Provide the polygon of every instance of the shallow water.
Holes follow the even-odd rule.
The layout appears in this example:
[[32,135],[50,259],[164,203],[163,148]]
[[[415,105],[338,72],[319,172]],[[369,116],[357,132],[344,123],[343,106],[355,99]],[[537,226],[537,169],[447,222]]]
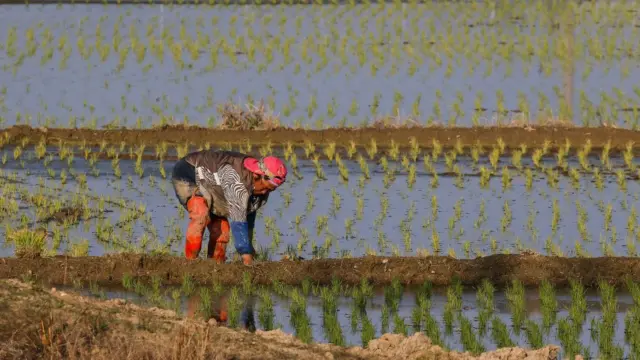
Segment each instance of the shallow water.
[[[485,335],[479,336],[479,308],[476,302],[476,294],[473,289],[465,288],[462,295],[462,314],[471,321],[475,333],[487,351],[494,350],[497,346],[493,337],[491,320],[495,316],[506,324],[510,338],[518,346],[530,348],[524,328],[517,336],[512,327],[512,316],[507,297],[503,291],[496,291],[494,295],[494,314],[488,321]],[[444,344],[451,350],[464,351],[460,333],[460,324],[458,320],[454,321],[453,331],[449,334],[445,331],[444,318],[444,311],[447,301],[446,288],[435,288],[432,295],[430,315],[436,320]],[[362,346],[362,321],[358,319],[356,328],[352,328],[352,298],[341,295],[337,300],[338,318],[346,346]],[[585,294],[587,309],[586,319],[582,328],[579,339],[582,344],[587,347],[592,357],[598,357],[599,352],[597,342],[592,340],[590,331],[591,321],[602,317],[599,293],[594,289],[588,289]],[[310,293],[307,297],[307,314],[310,320],[313,342],[331,342],[324,328],[322,301],[320,297]],[[262,305],[260,299],[255,296],[246,297],[240,289],[242,303],[238,327],[250,330],[264,328],[258,317]],[[382,309],[385,301],[382,289],[376,289],[373,297],[367,303],[366,312],[375,329],[375,338],[387,332],[396,332],[393,316],[389,318],[388,328],[383,331],[382,324]],[[621,290],[617,295],[616,325],[613,344],[623,347],[626,355],[629,351],[629,344],[624,343],[625,315],[634,305],[631,295]],[[555,344],[563,347],[558,335],[557,321],[568,317],[572,300],[568,289],[555,290],[558,304],[557,320],[547,333],[543,331],[543,344]],[[290,298],[272,293],[275,326],[288,333],[295,333],[295,329],[290,320]],[[119,288],[106,288],[98,291],[85,289],[80,290],[82,294],[112,298],[120,298],[144,305],[154,305],[145,297],[134,292]],[[403,293],[398,309],[398,315],[403,319],[407,329],[407,335],[416,331],[412,324],[412,311],[416,306],[416,293],[408,288]],[[542,321],[541,303],[537,289],[525,289],[526,317],[540,325]],[[202,302],[197,288],[193,295],[187,296],[182,293],[179,306],[181,313],[186,316],[197,316]],[[215,296],[211,306],[214,311],[214,317],[218,316],[220,308],[228,312],[228,291],[223,291],[222,296]],[[162,293],[169,294],[176,288],[162,288]],[[171,297],[167,295],[166,300],[172,303]],[[227,305],[223,305],[222,298]],[[561,356],[565,356],[564,349]],[[421,329],[424,331],[424,322]]]
[[[361,169],[356,161],[345,160],[350,172],[349,184],[342,183],[335,165],[323,162],[326,180],[316,181],[314,164],[299,159],[300,180],[292,175],[285,185],[273,194],[258,216],[254,244],[257,249],[268,250],[272,259],[279,259],[284,253],[309,258],[316,256],[330,257],[359,256],[372,252],[382,255],[415,255],[423,252],[448,254],[452,251],[461,258],[500,252],[517,252],[529,249],[544,254],[583,255],[634,255],[638,240],[637,207],[639,186],[636,180],[626,179],[627,190],[622,192],[613,173],[603,171],[603,187],[599,191],[591,175],[583,174],[575,189],[570,179],[560,175],[556,190],[549,186],[547,176],[535,170],[531,189],[527,190],[525,176],[513,169],[511,187],[503,190],[501,170],[511,159],[501,159],[496,176],[491,179],[487,188],[481,188],[479,176],[464,176],[462,189],[454,176],[439,175],[439,186],[432,188],[433,177],[420,162],[416,163],[417,175],[413,188],[408,188],[406,172],[399,163],[389,162],[391,168],[397,169],[396,179],[385,188],[382,166],[369,161],[371,179],[360,185]],[[90,242],[89,254],[94,255],[124,251],[160,251],[182,256],[188,216],[179,205],[170,182],[172,160],[163,163],[167,179],[161,178],[159,161],[143,161],[144,175],[141,179],[135,172],[135,161],[120,160],[121,178],[115,177],[110,160],[98,160],[94,167],[100,171],[97,178],[84,157],[75,157],[70,170],[67,160],[54,160],[46,167],[41,160],[32,160],[32,149],[22,154],[21,161],[8,160],[2,167],[3,196],[0,232],[5,233],[7,224],[14,229],[25,223],[32,227],[38,206],[25,201],[25,194],[41,194],[50,202],[58,201],[61,208],[76,203],[90,209],[92,218],[70,226],[57,252],[63,252],[68,245],[86,239]],[[457,162],[462,174],[478,174],[478,168],[469,159],[459,158]],[[42,223],[42,214],[36,225],[47,227],[52,234],[64,228],[54,221]],[[81,187],[69,173],[73,172],[86,175],[86,188]],[[0,256],[13,256],[13,246],[7,242],[0,250]],[[613,172],[624,165],[621,159],[611,158]],[[442,174],[447,170],[445,164],[437,162],[434,170]],[[611,206],[609,228],[605,228],[607,204]],[[68,175],[65,186],[61,185],[60,174],[63,169]],[[13,159],[13,149],[4,148],[7,159]],[[558,216],[554,231],[554,200],[558,203],[555,212]],[[8,199],[15,199],[18,209],[11,208]],[[580,168],[575,159],[570,159],[569,166]],[[523,167],[533,167],[529,160],[523,160]],[[555,160],[547,159],[544,166],[552,166]],[[18,184],[10,185],[10,176],[14,176]],[[49,169],[55,170],[55,179],[50,178]],[[591,162],[596,167],[600,161],[592,157]],[[347,232],[347,221],[352,223],[351,232]],[[489,166],[486,159],[481,159],[481,165]],[[230,243],[229,254],[236,252]],[[46,246],[51,249],[53,242],[49,241]],[[434,212],[434,197],[438,207]]]
[[[492,9],[486,2],[439,2],[419,5],[348,6],[255,6],[71,5],[5,5],[0,8],[0,44],[0,114],[5,126],[30,119],[30,123],[54,126],[102,126],[107,124],[148,127],[160,121],[160,115],[182,122],[186,116],[191,123],[208,124],[216,115],[216,105],[229,100],[239,103],[262,99],[271,104],[283,124],[311,126],[346,124],[357,125],[370,116],[375,97],[379,95],[378,115],[399,115],[393,106],[396,99],[402,98],[397,110],[404,119],[414,111],[414,102],[419,98],[420,123],[430,119],[447,124],[455,117],[453,104],[460,103],[456,124],[467,126],[471,124],[477,96],[483,95],[479,105],[489,111],[479,113],[478,123],[496,123],[498,91],[503,93],[505,110],[520,109],[520,93],[526,98],[532,111],[538,107],[541,93],[547,98],[555,117],[560,113],[557,93],[563,92],[563,74],[556,56],[551,62],[540,58],[538,45],[549,41],[549,49],[555,49],[554,41],[565,41],[562,34],[541,23],[550,11],[533,3],[517,8]],[[579,8],[586,13],[577,27],[575,43],[585,47],[588,40],[598,39],[601,50],[609,40],[618,51],[615,56],[604,55],[600,61],[586,51],[575,58],[574,94],[575,122],[596,125],[600,120],[582,113],[582,95],[596,106],[603,104],[602,116],[625,126],[635,122],[639,116],[619,110],[637,105],[637,62],[621,50],[638,36],[637,14],[621,10],[621,16],[602,15],[611,2],[582,2]],[[183,34],[202,41],[198,59],[192,59],[188,48],[183,48],[184,68],[178,67],[172,57],[170,44],[165,44],[163,57],[154,55],[146,34],[152,34],[157,41],[165,30],[181,43]],[[254,61],[242,53],[233,60],[225,55],[221,40],[238,50],[232,35],[244,35],[247,48],[253,42],[265,48],[279,39],[281,45],[290,41],[290,61],[286,62],[278,46],[273,52],[257,50]],[[129,52],[123,69],[117,71],[120,56],[113,49],[114,28],[119,29],[123,47],[131,43],[131,26],[147,48],[145,58],[138,63],[134,49]],[[96,48],[85,61],[79,53],[78,42],[95,47],[98,25],[103,37],[98,48],[111,47],[111,53],[102,61]],[[19,54],[27,49],[26,31],[34,28],[37,47],[33,56],[24,58],[20,66],[14,68]],[[505,46],[490,47],[496,41],[517,42],[521,47],[507,50],[512,56],[507,60],[500,54]],[[347,48],[344,59],[331,51],[334,44],[338,50],[343,42],[354,45],[362,40],[361,48]],[[370,70],[376,59],[374,43],[385,41],[377,50],[384,56],[376,75]],[[527,63],[518,53],[527,51],[523,44],[530,40],[536,52]],[[60,65],[64,51],[57,48],[63,37],[71,52],[64,68]],[[50,33],[51,59],[41,66],[41,58],[46,55],[45,30]],[[10,28],[16,30],[15,55],[8,54]],[[521,114],[512,113],[499,117],[502,122],[521,121]],[[215,67],[209,69],[211,49],[220,53]],[[326,68],[318,70],[322,49],[328,52]],[[602,102],[603,95],[612,96],[614,105],[610,107]],[[595,11],[602,17],[597,25],[591,16]],[[306,108],[315,102],[317,108],[311,115]],[[435,102],[439,103],[441,115],[434,113]],[[637,3],[627,1],[625,7],[634,8]],[[306,46],[310,62],[301,54]],[[355,113],[350,112],[352,104],[359,105]],[[621,35],[612,35],[614,24]],[[615,90],[621,91],[625,99],[617,97]],[[548,62],[550,72],[541,71]],[[441,99],[436,101],[436,91],[441,92]],[[357,51],[365,54],[361,63]],[[270,64],[265,54],[273,54]],[[435,55],[427,55],[432,47]]]

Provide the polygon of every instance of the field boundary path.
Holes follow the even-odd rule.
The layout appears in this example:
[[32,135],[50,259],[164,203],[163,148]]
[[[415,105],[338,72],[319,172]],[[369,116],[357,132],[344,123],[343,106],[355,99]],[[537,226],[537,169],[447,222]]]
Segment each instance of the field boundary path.
[[64,285],[75,281],[92,282],[103,286],[120,285],[124,276],[146,278],[159,277],[165,285],[180,284],[187,275],[199,283],[242,284],[244,272],[251,274],[252,283],[267,285],[277,281],[291,285],[298,285],[307,279],[319,284],[329,284],[336,277],[346,284],[359,284],[363,278],[376,285],[389,285],[395,277],[405,284],[420,284],[429,281],[438,286],[450,285],[457,276],[464,285],[477,285],[485,278],[497,286],[507,285],[516,278],[526,286],[536,286],[546,279],[554,286],[567,286],[571,278],[588,287],[596,286],[602,280],[615,284],[624,284],[626,280],[640,281],[640,258],[621,257],[574,258],[545,256],[534,254],[502,254],[470,259],[457,259],[445,256],[417,257],[389,257],[369,256],[360,258],[268,261],[257,263],[250,267],[234,262],[219,265],[208,259],[188,260],[182,257],[129,254],[117,254],[98,257],[70,257],[60,256],[41,258],[0,258],[0,279],[29,277],[44,283]]
[[409,142],[413,137],[419,145],[425,149],[433,148],[435,140],[444,148],[451,148],[459,144],[469,147],[479,144],[483,146],[494,146],[500,137],[506,149],[515,149],[525,145],[529,148],[543,147],[546,141],[552,148],[562,146],[568,141],[574,146],[581,146],[588,138],[592,142],[591,149],[596,150],[602,149],[609,141],[611,150],[618,151],[625,149],[630,142],[635,149],[640,148],[640,132],[628,129],[619,129],[608,127],[570,127],[548,126],[526,128],[522,127],[438,127],[337,129],[309,130],[304,129],[278,128],[271,130],[225,130],[192,126],[165,126],[161,128],[143,129],[105,129],[95,130],[82,128],[78,129],[54,128],[36,128],[22,125],[18,125],[0,130],[0,138],[3,144],[23,145],[36,144],[42,141],[50,145],[81,143],[91,146],[98,146],[102,144],[151,145],[160,143],[204,145],[241,144],[248,142],[256,145],[269,143],[275,146],[289,144],[296,146],[303,145],[307,142],[318,144],[334,143],[338,146],[348,146],[353,141],[356,145],[367,146],[374,140],[380,149],[390,146],[391,141],[403,148],[409,146]]

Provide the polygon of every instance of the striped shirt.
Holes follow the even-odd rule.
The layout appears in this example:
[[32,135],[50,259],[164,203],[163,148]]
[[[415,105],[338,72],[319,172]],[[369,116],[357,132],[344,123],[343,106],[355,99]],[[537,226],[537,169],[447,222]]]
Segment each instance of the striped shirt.
[[214,186],[221,186],[228,208],[229,216],[228,220],[235,222],[243,222],[247,220],[247,214],[256,211],[267,202],[268,195],[258,196],[249,193],[244,183],[242,183],[240,176],[232,166],[227,164],[219,168],[217,173],[213,173],[203,165],[196,168],[196,182],[201,192],[206,192]]

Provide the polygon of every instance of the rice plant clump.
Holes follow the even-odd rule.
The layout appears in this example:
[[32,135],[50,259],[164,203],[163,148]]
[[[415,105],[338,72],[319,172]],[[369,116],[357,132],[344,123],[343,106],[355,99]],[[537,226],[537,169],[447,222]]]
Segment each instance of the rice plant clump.
[[44,251],[47,234],[46,230],[42,229],[31,230],[33,229],[22,228],[24,229],[17,230],[7,235],[7,239],[14,244],[16,257],[25,258],[33,258],[40,257]]
[[227,103],[220,105],[218,110],[221,116],[221,121],[220,128],[234,130],[260,130],[273,129],[279,125],[279,121],[278,117],[269,111],[262,102],[258,105],[248,104],[246,106],[246,110],[239,105],[231,103]]

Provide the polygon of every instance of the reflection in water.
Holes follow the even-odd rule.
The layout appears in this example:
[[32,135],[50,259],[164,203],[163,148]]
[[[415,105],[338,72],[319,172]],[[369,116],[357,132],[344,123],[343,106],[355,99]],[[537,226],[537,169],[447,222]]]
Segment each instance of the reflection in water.
[[[210,301],[204,303],[200,292],[196,292],[187,298],[186,303],[186,317],[193,318],[204,317],[205,320],[214,319],[220,323],[226,323],[229,318],[228,294],[219,295],[215,296],[211,296]],[[248,296],[240,299],[241,303],[240,310],[240,328],[253,332],[256,330],[254,311],[256,300],[254,296]]]

